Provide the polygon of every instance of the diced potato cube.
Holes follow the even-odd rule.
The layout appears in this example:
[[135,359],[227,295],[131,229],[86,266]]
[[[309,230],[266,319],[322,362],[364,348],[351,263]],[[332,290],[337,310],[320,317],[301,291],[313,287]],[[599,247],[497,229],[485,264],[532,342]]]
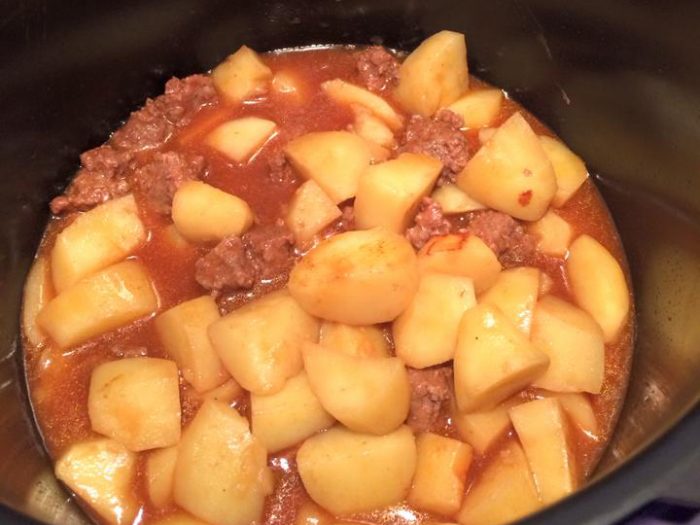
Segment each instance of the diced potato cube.
[[460,509],[464,493],[466,477],[470,467],[473,455],[472,448],[467,444],[457,440],[430,433],[423,433],[417,437],[416,443],[417,451],[417,458],[416,469],[411,489],[408,496],[408,503],[417,509],[448,516],[455,514]]
[[581,235],[571,244],[566,264],[567,275],[576,302],[595,319],[602,329],[605,343],[613,342],[618,336],[628,317],[630,309],[630,293],[624,273],[620,265],[613,255],[596,240],[587,235]]
[[82,280],[72,287],[59,294],[44,307],[37,317],[38,326],[46,332],[57,344],[61,349],[82,343],[93,337],[125,325],[139,318],[152,313],[158,308],[158,300],[146,270],[141,264],[135,261],[126,261],[109,267]]
[[348,428],[354,431],[381,435],[391,432],[404,422],[408,414],[410,403],[410,386],[406,369],[402,361],[395,357],[355,357],[317,345],[307,344],[303,350],[304,365],[312,389],[325,409]]
[[336,204],[355,196],[360,177],[370,164],[371,152],[367,141],[352,133],[345,131],[325,131],[305,134],[291,141],[285,148],[285,153],[293,167],[306,179],[314,180]]
[[540,397],[555,397],[559,402],[562,408],[574,424],[576,426],[591,439],[596,440],[600,439],[600,431],[598,422],[590,400],[587,394],[581,393],[555,393],[542,390],[538,391]]
[[461,525],[504,525],[534,512],[543,506],[537,493],[527,461],[522,449],[515,440],[510,440],[504,449],[500,451],[475,480],[465,498],[457,519]]
[[57,235],[51,254],[51,273],[56,291],[60,293],[73,285],[83,278],[125,258],[146,239],[146,230],[138,215],[138,211],[133,194],[103,203],[87,212],[80,214],[76,219]]
[[556,192],[557,186],[554,170],[537,136],[520,113],[516,113],[500,126],[492,138],[470,159],[465,168],[457,177],[457,185],[476,200],[490,207],[519,219],[530,221],[537,220],[543,216]]
[[455,412],[452,417],[461,438],[472,446],[479,454],[483,455],[506,434],[512,424],[508,415],[508,409],[523,401],[517,397],[513,397],[500,404],[492,409],[480,412],[463,413]]
[[179,390],[178,368],[173,361],[163,359],[144,357],[122,359],[101,364],[92,371],[88,400],[88,411],[92,428],[96,432],[103,434],[118,441],[133,451],[139,451],[176,445],[180,438],[181,412]]
[[349,105],[359,105],[369,110],[393,130],[397,130],[401,128],[403,124],[403,120],[399,114],[394,110],[388,102],[381,97],[364,88],[352,84],[339,79],[334,79],[322,83],[321,87],[330,98],[338,103]]
[[413,219],[422,198],[429,194],[441,172],[442,166],[441,162],[431,156],[403,153],[397,158],[369,167],[360,178],[354,205],[356,226],[362,230],[380,226],[397,233],[403,232]]
[[529,402],[510,408],[509,415],[522,445],[533,475],[539,495],[545,504],[553,503],[575,490],[578,486],[576,460],[570,442],[568,423],[557,398],[549,398]]
[[472,198],[454,184],[444,184],[433,191],[431,198],[438,203],[445,214],[453,214],[464,213],[483,209],[486,207]]
[[288,70],[283,70],[275,73],[271,82],[272,92],[281,96],[288,101],[292,101],[296,103],[300,103],[306,100],[307,94],[304,84],[296,72]]
[[214,69],[211,74],[212,79],[217,89],[229,103],[238,103],[246,99],[265,93],[273,76],[272,72],[263,62],[256,52],[246,46],[242,46]]
[[540,252],[550,255],[559,257],[563,257],[567,252],[572,239],[573,233],[571,225],[554,211],[548,210],[542,218],[528,226],[528,232],[537,237],[537,247]]
[[351,356],[360,357],[389,357],[390,353],[387,340],[382,330],[375,326],[352,326],[344,324],[325,321],[321,325],[319,342],[322,346],[335,351],[339,351]]
[[288,286],[291,294],[307,312],[323,319],[354,325],[367,325],[391,321],[408,306],[418,286],[418,270],[415,253],[411,245],[403,236],[378,228],[373,230],[351,231],[333,236],[323,241],[298,262],[291,272]]
[[465,128],[473,129],[476,128],[484,128],[491,125],[499,115],[503,98],[503,92],[499,89],[478,89],[480,90],[469,91],[446,108],[450,110],[463,118]]
[[392,148],[395,144],[394,133],[382,120],[367,110],[361,109],[355,111],[355,119],[353,125],[354,131],[361,137],[368,141],[385,148]]
[[205,522],[183,512],[177,512],[173,514],[169,514],[162,518],[154,522],[154,525],[210,525]]
[[109,525],[130,525],[136,516],[138,504],[132,490],[136,472],[136,455],[117,442],[110,439],[97,439],[72,445],[58,460],[55,465],[55,476],[67,485],[70,489],[87,503]]
[[161,508],[169,506],[172,502],[174,475],[178,452],[176,446],[159,449],[152,452],[146,457],[145,471],[146,487],[149,498],[154,507]]
[[330,514],[315,503],[311,501],[305,501],[297,511],[295,516],[294,525],[334,525],[337,523]]
[[502,271],[493,285],[479,298],[479,302],[492,304],[505,314],[511,323],[529,338],[531,331],[533,314],[539,293],[540,272],[537,268],[527,267],[518,267]]
[[177,250],[184,250],[192,246],[180,233],[174,224],[170,224],[164,228],[164,235],[167,241],[171,246]]
[[243,199],[200,181],[188,181],[181,185],[174,195],[172,207],[172,219],[179,233],[188,240],[194,242],[215,242],[231,235],[240,235],[250,228],[254,219],[251,209]]
[[341,211],[333,201],[314,180],[308,180],[297,189],[290,203],[285,221],[289,230],[293,233],[298,244],[302,245],[309,242],[320,231],[342,215]]
[[277,126],[275,122],[257,117],[243,117],[223,123],[210,132],[204,140],[207,144],[229,158],[238,163],[246,162],[257,153],[260,149],[275,133]]
[[497,128],[484,128],[479,130],[478,134],[479,142],[483,145],[489,141],[493,137],[497,130]]
[[546,370],[549,360],[547,356],[532,345],[525,335],[512,325],[506,316],[496,308],[487,304],[480,304],[466,311],[460,324],[457,347],[454,360],[455,394],[459,410],[463,412],[472,412],[488,410],[529,385]]
[[219,401],[230,404],[244,392],[243,388],[233,379],[231,378],[220,386],[201,395],[202,401],[211,400]]
[[184,378],[200,393],[210,390],[222,384],[230,377],[212,346],[207,333],[208,327],[220,317],[217,305],[212,296],[206,295],[198,298],[183,302],[161,314],[155,320],[155,328],[162,343],[169,355],[177,363]]
[[177,505],[199,518],[213,525],[248,525],[262,520],[265,497],[272,492],[272,477],[267,465],[267,456],[264,446],[249,431],[247,420],[225,404],[217,401],[206,401],[185,431],[179,446],[174,478],[174,500]]
[[285,289],[261,297],[237,309],[210,325],[208,333],[212,344],[228,371],[241,386],[252,393],[263,395],[269,395],[280,391],[287,379],[299,373],[302,369],[301,346],[304,342],[316,342],[318,338],[319,322],[305,312]]
[[49,273],[49,266],[45,257],[40,257],[35,260],[30,270],[25,283],[24,290],[22,308],[22,325],[24,333],[29,343],[34,346],[40,345],[45,340],[46,335],[37,323],[37,316],[44,307],[54,296],[54,292]]
[[311,499],[337,516],[378,509],[403,501],[409,491],[416,464],[416,448],[414,436],[409,427],[403,426],[390,434],[379,436],[354,433],[339,426],[306,440],[297,453],[297,465],[303,484]]
[[557,183],[557,190],[551,204],[555,207],[562,207],[573,195],[585,181],[588,177],[588,172],[586,167],[582,160],[560,141],[550,137],[540,135],[539,139],[545,152],[553,166]]
[[418,263],[421,274],[432,272],[444,273],[452,275],[458,275],[471,278],[476,292],[479,293],[489,288],[496,280],[501,269],[501,265],[493,251],[477,236],[468,234],[451,234],[430,239],[418,254]]
[[418,290],[411,304],[393,323],[393,334],[397,356],[401,358],[406,364],[414,368],[423,368],[447,362],[454,357],[459,324],[464,312],[476,304],[473,282],[471,278],[437,273],[427,273],[420,278]]
[[422,42],[402,63],[399,73],[399,84],[394,93],[396,99],[406,112],[428,116],[433,115],[437,110],[454,102],[468,89],[469,83],[466,42],[463,34],[450,31],[441,31]]

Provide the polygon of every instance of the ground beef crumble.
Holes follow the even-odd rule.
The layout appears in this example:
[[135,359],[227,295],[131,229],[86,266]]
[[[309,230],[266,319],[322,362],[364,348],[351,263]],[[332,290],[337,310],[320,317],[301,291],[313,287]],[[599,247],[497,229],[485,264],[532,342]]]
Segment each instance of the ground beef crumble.
[[452,397],[452,367],[449,363],[435,367],[420,369],[407,368],[409,380],[411,387],[411,401],[407,424],[416,432],[435,431],[440,424],[442,416],[449,411]]
[[482,239],[494,252],[505,267],[511,267],[523,264],[531,260],[535,253],[536,247],[536,240],[527,232],[522,224],[508,214],[492,210],[486,210],[471,213],[465,230]]
[[424,197],[421,202],[419,210],[414,219],[414,225],[407,229],[405,235],[416,249],[420,249],[433,237],[448,234],[451,230],[451,224],[444,216],[440,205],[429,197]]
[[356,53],[357,68],[360,79],[365,86],[369,89],[376,92],[380,92],[395,86],[398,80],[399,63],[396,57],[393,55],[382,46],[372,46]]

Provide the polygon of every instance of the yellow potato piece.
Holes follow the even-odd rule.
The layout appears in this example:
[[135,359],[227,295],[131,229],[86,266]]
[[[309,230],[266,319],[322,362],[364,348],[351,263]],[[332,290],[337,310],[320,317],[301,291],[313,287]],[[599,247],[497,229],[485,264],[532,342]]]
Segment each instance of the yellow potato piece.
[[237,163],[242,163],[246,162],[257,153],[268,140],[275,134],[277,126],[275,122],[257,117],[244,117],[226,122],[218,126],[206,136],[205,143]]
[[390,357],[389,345],[383,331],[375,326],[354,326],[326,321],[321,324],[319,344],[331,350],[338,351],[357,357]]
[[537,249],[542,253],[558,257],[563,257],[567,252],[572,239],[573,233],[571,225],[554,211],[548,210],[544,216],[537,221],[528,225],[528,232],[537,238]]
[[384,148],[392,148],[395,144],[394,132],[379,118],[370,112],[362,108],[355,111],[355,119],[353,125],[353,130],[361,137],[366,140]]
[[40,345],[45,340],[46,335],[36,322],[38,313],[44,308],[44,306],[55,296],[49,273],[49,266],[45,257],[39,257],[34,262],[30,270],[25,283],[24,290],[22,308],[22,325],[25,336],[30,344],[34,346]]
[[271,81],[272,91],[283,97],[296,103],[300,103],[306,100],[307,94],[303,82],[298,76],[297,72],[290,70],[277,71]]
[[463,118],[465,128],[469,129],[484,128],[490,126],[498,116],[500,112],[503,99],[503,92],[499,89],[478,89],[480,90],[469,91],[446,108]]
[[538,390],[537,395],[542,398],[554,397],[558,400],[563,410],[569,417],[572,423],[590,438],[596,441],[600,439],[600,428],[592,405],[589,396],[583,393],[557,393],[544,390]]
[[302,245],[312,240],[314,236],[341,216],[342,212],[332,200],[314,180],[308,180],[297,189],[290,203],[285,222],[287,226],[294,236],[297,243]]
[[265,93],[273,76],[272,72],[263,62],[256,52],[246,46],[242,46],[214,69],[211,74],[212,79],[217,89],[229,103],[238,103],[249,98]]
[[444,214],[456,214],[485,209],[484,205],[478,202],[468,195],[457,186],[451,183],[445,184],[435,189],[431,195],[432,199],[439,204]]
[[189,515],[183,512],[177,512],[155,521],[154,525],[210,525],[205,522]]
[[218,387],[201,395],[203,401],[210,400],[220,401],[225,403],[230,404],[244,392],[243,388],[233,379],[231,377],[230,379]]
[[489,410],[479,412],[463,413],[455,412],[452,417],[461,438],[472,446],[477,453],[484,454],[507,433],[511,426],[508,409],[522,402],[521,398],[513,397]]
[[529,337],[532,325],[533,314],[539,293],[540,272],[537,268],[527,267],[518,267],[502,271],[493,285],[479,298],[479,302],[492,304],[505,314],[509,321],[524,334]]
[[164,448],[153,451],[146,457],[145,470],[146,489],[150,500],[153,505],[158,508],[162,508],[170,505],[172,501],[174,474],[177,457],[177,446]]
[[551,204],[555,207],[562,207],[576,192],[588,177],[588,171],[583,161],[561,142],[553,138],[545,136],[540,136],[539,139],[544,150],[553,166],[557,183],[557,190]]
[[386,100],[366,89],[338,79],[322,82],[321,87],[330,98],[339,103],[349,105],[358,105],[367,109],[382,121],[394,131],[400,129],[403,124],[403,119],[391,106]]

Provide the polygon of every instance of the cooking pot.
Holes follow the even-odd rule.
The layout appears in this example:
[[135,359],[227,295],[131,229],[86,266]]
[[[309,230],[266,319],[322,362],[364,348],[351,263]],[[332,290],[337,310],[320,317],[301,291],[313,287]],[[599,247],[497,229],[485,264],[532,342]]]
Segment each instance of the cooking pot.
[[326,43],[380,43],[407,51],[433,32],[449,28],[467,34],[471,72],[501,87],[558,133],[587,163],[612,211],[628,254],[637,301],[638,331],[631,384],[619,427],[592,483],[585,490],[525,521],[529,523],[613,523],[653,499],[664,495],[700,504],[700,319],[700,37],[700,3],[695,1],[521,0],[430,0],[225,1],[199,0],[100,2],[63,2],[56,0],[5,1],[0,30],[0,297],[0,503],[0,521],[11,522],[81,523],[86,520],[55,481],[33,425],[24,388],[18,325],[22,285],[48,215],[47,201],[64,186],[77,167],[78,153],[101,143],[146,97],[159,94],[166,78],[207,70],[244,42],[258,50]]

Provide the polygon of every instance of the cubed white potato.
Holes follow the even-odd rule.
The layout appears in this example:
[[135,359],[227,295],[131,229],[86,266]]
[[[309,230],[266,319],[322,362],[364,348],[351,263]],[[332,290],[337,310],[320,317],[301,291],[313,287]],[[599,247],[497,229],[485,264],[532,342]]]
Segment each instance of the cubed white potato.
[[244,392],[243,388],[232,378],[231,378],[221,385],[201,395],[202,401],[211,400],[219,401],[230,404]]
[[476,200],[490,207],[522,220],[535,221],[543,216],[556,192],[557,186],[554,170],[537,136],[522,115],[518,111],[501,125],[491,139],[470,159],[465,168],[457,177],[457,185]]
[[392,432],[382,436],[358,434],[341,427],[336,427],[306,440],[299,449],[296,457],[299,473],[305,488],[312,500],[337,516],[379,509],[402,501],[409,491],[416,464],[416,446],[412,431],[405,425]]
[[549,362],[548,356],[532,345],[526,336],[516,328],[500,310],[490,304],[480,304],[466,311],[460,324],[457,347],[454,359],[455,394],[458,407],[461,412],[472,412],[488,410],[529,385],[545,371]]
[[390,158],[392,154],[392,150],[383,146],[376,144],[375,142],[369,141],[365,139],[368,145],[370,152],[370,162],[372,165],[384,162]]
[[570,245],[569,256],[566,261],[566,269],[570,285],[576,302],[594,318],[603,330],[604,342],[609,343],[615,341],[627,320],[630,309],[630,294],[625,275],[618,261],[601,243],[587,235],[581,235]]
[[172,205],[172,219],[179,233],[186,239],[193,242],[217,242],[231,235],[240,235],[252,226],[254,219],[252,210],[243,199],[200,181],[189,181],[182,184],[175,193]]
[[490,126],[499,115],[503,99],[503,92],[499,89],[480,89],[469,91],[446,108],[463,118],[464,123],[464,127],[469,129],[484,128]]
[[272,71],[264,63],[256,52],[246,46],[242,46],[234,53],[228,57],[212,71],[211,77],[215,86],[222,96],[230,103],[238,103],[242,101],[266,93],[273,75]]
[[530,234],[534,235],[537,240],[537,248],[540,252],[557,257],[563,257],[567,252],[572,239],[573,233],[571,225],[554,211],[548,210],[542,218],[528,225],[527,229]]
[[479,210],[486,207],[475,200],[454,184],[448,183],[436,188],[431,195],[432,199],[439,204],[444,214],[456,214]]
[[596,441],[600,439],[600,430],[598,421],[590,399],[588,395],[584,393],[561,393],[551,392],[544,390],[538,390],[537,395],[542,398],[553,397],[559,400],[560,405],[571,421],[578,429],[592,439]]
[[146,239],[146,230],[139,217],[136,203],[133,195],[129,195],[100,204],[91,210],[81,214],[57,235],[51,253],[51,272],[55,289],[59,293],[69,288],[83,278],[123,259]]
[[359,432],[381,435],[393,431],[403,423],[408,415],[411,395],[407,371],[402,361],[395,357],[355,357],[314,344],[306,344],[303,350],[304,366],[306,370],[311,388],[324,408],[334,417],[350,429]]
[[462,276],[471,278],[476,292],[480,293],[489,288],[496,280],[501,269],[501,265],[496,255],[478,236],[468,234],[452,234],[431,238],[418,253],[418,263],[421,274],[436,272]]
[[489,141],[494,135],[498,128],[488,127],[490,128],[484,128],[479,130],[478,135],[479,141],[482,146]]
[[300,374],[287,380],[282,390],[274,394],[265,396],[251,394],[250,402],[251,426],[253,435],[257,437],[269,453],[274,453],[298,443],[319,431],[329,427],[335,422],[334,418],[325,410],[312,390],[306,373],[302,371]]
[[383,98],[366,89],[339,79],[334,79],[322,83],[321,86],[325,93],[333,100],[338,103],[351,106],[356,105],[362,106],[379,118],[394,131],[400,129],[403,124],[403,120],[399,113]]
[[179,511],[172,514],[168,514],[164,517],[160,518],[153,522],[153,525],[210,525],[205,522],[194,517],[184,512]]
[[39,257],[34,262],[28,274],[24,288],[22,308],[22,325],[25,337],[30,344],[36,347],[45,341],[46,335],[42,329],[37,325],[37,315],[55,295],[49,272],[49,265],[45,257]]
[[308,133],[290,141],[284,149],[286,156],[295,170],[306,179],[314,180],[336,204],[355,196],[360,177],[370,164],[371,156],[370,148],[367,141],[353,133],[345,131],[325,131]]
[[264,447],[257,438],[250,433],[247,420],[234,409],[221,402],[209,400],[205,402],[184,432],[178,450],[174,482],[174,500],[177,505],[197,517],[213,525],[248,525],[262,520],[265,497],[272,492],[272,475],[267,466],[267,455]]
[[456,101],[469,87],[469,80],[466,42],[463,34],[450,31],[441,31],[424,40],[403,62],[399,71],[399,83],[394,93],[396,100],[407,112],[424,116],[431,116],[439,109]]
[[276,72],[273,77],[271,83],[272,92],[283,97],[285,101],[290,101],[296,103],[304,102],[307,98],[308,93],[304,83],[297,72],[290,70],[282,70]]
[[404,153],[395,159],[370,166],[360,178],[354,205],[356,227],[366,229],[380,226],[397,233],[403,232],[410,224],[414,217],[422,199],[429,194],[441,172],[442,166],[441,162],[430,156],[408,153]]
[[109,525],[130,525],[136,516],[138,505],[133,489],[136,474],[137,462],[136,454],[125,448],[122,444],[110,439],[98,439],[74,444],[67,449],[55,463],[55,476],[67,485],[70,489],[89,505],[92,510]]
[[177,250],[185,250],[192,246],[188,240],[183,237],[174,224],[170,224],[163,229],[164,236],[167,241],[171,246]]
[[318,341],[319,322],[304,311],[290,294],[284,289],[263,296],[233,311],[210,325],[208,332],[212,344],[228,371],[241,386],[252,393],[263,395],[269,395],[280,391],[287,379],[299,373],[302,369],[301,346],[303,342],[314,342]]
[[91,338],[125,325],[139,318],[153,313],[158,307],[158,300],[146,269],[138,262],[130,260],[116,264],[83,279],[51,300],[37,315],[37,325],[48,334],[60,348],[67,348],[84,342]]
[[539,139],[545,152],[550,160],[554,169],[557,183],[557,190],[551,204],[555,207],[562,207],[576,192],[588,177],[588,172],[586,167],[582,160],[569,149],[568,147],[558,140],[547,136],[540,136]]
[[483,455],[507,433],[511,426],[508,409],[523,401],[517,396],[508,399],[494,408],[480,412],[462,413],[455,411],[452,417],[461,438],[472,446],[477,453]]
[[94,369],[91,376],[88,400],[88,413],[93,430],[116,440],[123,444],[132,451],[139,451],[175,445],[180,440],[181,416],[178,370],[176,364],[170,360],[146,357],[122,359],[101,364]]
[[240,118],[223,123],[218,126],[205,137],[205,143],[237,163],[244,163],[254,156],[275,133],[277,126],[274,121],[252,116]]
[[342,215],[341,210],[314,180],[308,180],[299,187],[292,198],[285,220],[286,225],[294,235],[297,244],[303,245],[312,240],[314,236]]
[[318,505],[312,501],[305,501],[299,508],[296,513],[293,525],[335,525],[336,522],[329,512],[323,509]]
[[475,479],[465,497],[457,518],[460,525],[505,525],[534,512],[543,506],[535,487],[527,460],[521,447],[515,440],[509,440],[505,447],[496,454],[486,467]]
[[200,393],[208,391],[222,384],[230,377],[212,346],[207,331],[209,326],[220,318],[219,311],[215,301],[211,296],[205,295],[179,304],[159,315],[154,322],[157,333],[167,353],[177,364],[184,378]]
[[408,306],[418,286],[418,268],[415,251],[404,237],[381,228],[371,230],[351,231],[333,236],[323,241],[298,262],[291,272],[288,286],[291,294],[307,312],[323,319],[353,325],[369,325],[393,320]]
[[177,447],[173,446],[156,450],[149,453],[145,461],[145,481],[147,493],[150,501],[156,508],[163,508],[169,506],[172,502],[174,475],[177,458]]
[[476,304],[473,281],[467,277],[436,273],[426,273],[420,279],[418,290],[410,305],[394,322],[392,328],[396,354],[408,365],[414,368],[425,368],[450,361],[454,356],[459,324],[464,312]]
[[431,433],[423,433],[416,438],[417,458],[416,468],[411,489],[407,500],[409,504],[417,509],[434,513],[445,516],[452,516],[459,510],[463,500],[466,478],[472,461],[473,453],[472,449],[469,445],[458,440],[445,437]]
[[511,323],[529,338],[531,331],[533,314],[539,293],[540,272],[537,268],[529,267],[516,267],[501,272],[494,283],[484,294],[479,297],[479,302],[492,304],[505,314]]
[[547,354],[550,360],[549,368],[532,384],[538,387],[557,392],[586,392],[597,394],[601,392],[605,369],[605,349],[602,331],[594,319],[584,311],[561,299],[547,295],[538,300],[535,310],[531,339],[538,349]]
[[392,148],[395,144],[394,132],[379,118],[369,111],[362,107],[355,110],[355,117],[353,125],[353,129],[358,135],[366,140],[384,148]]
[[355,326],[339,323],[325,321],[321,324],[319,341],[320,345],[335,351],[339,351],[355,357],[390,357],[390,352],[388,342],[383,331],[378,326]]

